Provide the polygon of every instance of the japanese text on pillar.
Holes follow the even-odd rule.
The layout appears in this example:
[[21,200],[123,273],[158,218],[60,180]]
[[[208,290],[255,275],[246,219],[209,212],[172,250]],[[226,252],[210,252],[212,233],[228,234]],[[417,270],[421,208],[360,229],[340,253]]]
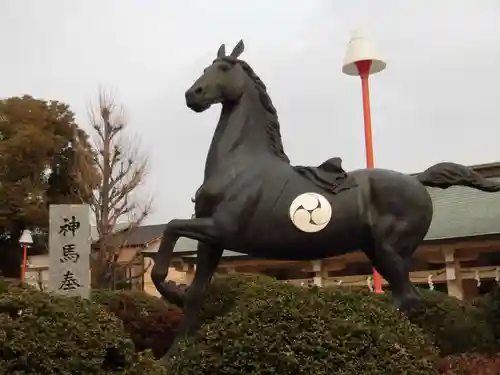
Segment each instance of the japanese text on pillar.
[[87,298],[90,291],[90,279],[89,275],[90,269],[89,259],[90,253],[90,234],[89,209],[87,205],[55,205],[50,207],[50,251],[49,284],[51,290],[59,294],[70,295],[78,295]]

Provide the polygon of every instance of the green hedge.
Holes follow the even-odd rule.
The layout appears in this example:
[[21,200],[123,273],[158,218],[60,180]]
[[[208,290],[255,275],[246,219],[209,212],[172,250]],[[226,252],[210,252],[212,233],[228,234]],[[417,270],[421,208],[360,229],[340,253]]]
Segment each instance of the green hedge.
[[484,310],[467,302],[461,301],[444,293],[425,290],[420,290],[424,303],[421,308],[415,310],[408,314],[411,321],[429,335],[440,350],[440,352],[443,356],[468,352],[494,352],[497,348],[495,337],[489,324],[488,324]]
[[440,360],[438,366],[441,375],[496,375],[500,374],[500,354],[487,355],[478,353],[463,353],[461,354],[447,357]]
[[105,374],[140,375],[144,374],[155,375],[166,374],[164,369],[156,364],[150,355],[135,353],[133,342],[124,331],[121,322],[104,308],[94,303],[76,298],[59,297],[38,291],[31,287],[17,283],[10,283],[0,280],[0,340],[2,344],[0,352],[0,374],[10,375],[39,374]]
[[125,329],[130,335],[135,344],[136,350],[143,351],[147,349],[151,350],[156,358],[163,356],[170,346],[176,334],[177,330],[182,318],[182,311],[176,307],[172,307],[160,299],[142,292],[126,291],[122,291],[100,290],[93,293],[92,299],[97,302],[105,306],[122,321]]
[[490,293],[477,298],[471,301],[469,305],[476,307],[482,311],[490,329],[491,333],[494,337],[496,341],[496,346],[500,349],[500,286],[497,284]]
[[182,346],[179,355],[173,358],[169,367],[169,375],[214,374],[224,375],[228,374],[263,375],[268,374],[295,375],[350,374],[391,375],[404,374],[421,375],[438,374],[433,364],[438,352],[427,336],[404,316],[392,308],[383,297],[360,291],[349,291],[344,288],[325,290],[315,288],[307,289],[292,286],[261,276],[227,276],[215,278],[204,312],[207,323],[203,325],[193,343]]
[[[443,293],[421,289],[425,308],[409,313],[409,319],[414,325],[408,326],[408,320],[393,310],[389,293],[379,296],[370,293],[363,288],[302,289],[271,280],[266,277],[233,275],[217,277],[210,290],[210,294],[205,304],[202,319],[205,323],[198,338],[194,350],[205,350],[212,344],[215,351],[230,348],[233,342],[241,343],[240,335],[248,347],[254,345],[253,340],[260,341],[267,356],[280,355],[267,351],[267,342],[258,335],[250,339],[246,330],[251,330],[256,318],[261,325],[270,319],[274,332],[268,327],[255,326],[259,334],[269,333],[279,338],[273,345],[286,345],[288,333],[299,347],[309,334],[316,335],[317,327],[307,322],[316,320],[325,327],[324,333],[338,338],[342,343],[336,344],[321,336],[318,342],[320,348],[325,346],[338,351],[321,360],[333,363],[355,360],[342,352],[345,345],[360,333],[377,337],[385,336],[384,340],[393,337],[399,347],[400,335],[407,335],[408,330],[418,332],[426,344],[410,352],[418,358],[432,358],[435,350],[427,345],[433,342],[442,355],[479,352],[486,353],[497,349],[494,332],[499,332],[500,303],[499,290],[474,302],[465,303]],[[171,341],[181,318],[180,311],[155,298],[141,292],[98,292],[95,299],[106,305],[113,312],[124,321],[126,329],[131,335],[139,349],[152,348],[158,358],[164,353]],[[172,363],[174,374],[179,372],[177,366],[194,366],[199,369],[199,353],[193,353],[189,347],[183,351],[187,356]],[[307,358],[308,349],[306,345],[299,352],[303,359]],[[249,352],[243,361],[248,361],[255,356],[258,352]],[[226,331],[225,335],[213,334],[214,327]],[[298,308],[308,313],[306,317],[297,316]],[[356,345],[370,339],[357,337]],[[457,356],[462,364],[471,355],[463,357]],[[351,363],[351,371],[362,371]],[[204,334],[210,334],[210,341],[203,339]],[[383,367],[379,357],[374,364]],[[319,355],[313,353],[308,361]],[[280,308],[272,316],[273,308]],[[217,362],[217,355],[209,360]],[[393,326],[394,321],[398,323],[398,327]],[[281,306],[287,307],[281,312]],[[363,366],[372,366],[367,362]],[[285,316],[286,322],[280,321]],[[369,353],[376,353],[370,348]],[[345,335],[339,335],[339,330]]]
[[[95,303],[78,299],[53,296],[24,285],[0,281],[0,374],[114,374],[189,375],[193,373],[227,375],[279,374],[310,375],[335,374],[383,375],[390,374],[435,375],[439,373],[436,363],[438,356],[467,352],[441,360],[450,373],[476,374],[472,363],[489,363],[488,368],[497,368],[498,357],[481,356],[470,352],[487,352],[497,349],[500,336],[500,291],[496,288],[493,293],[474,302],[464,303],[442,293],[422,290],[425,308],[413,312],[407,317],[393,309],[389,294],[376,295],[365,290],[342,288],[298,288],[266,277],[253,275],[216,276],[202,312],[203,325],[192,343],[182,343],[180,354],[172,359],[167,369],[158,366],[150,354],[140,354],[145,349],[152,349],[158,357],[165,352],[174,336],[182,315],[180,310],[144,293],[125,291],[100,291],[93,294]],[[458,368],[471,368],[465,372],[459,372]]]

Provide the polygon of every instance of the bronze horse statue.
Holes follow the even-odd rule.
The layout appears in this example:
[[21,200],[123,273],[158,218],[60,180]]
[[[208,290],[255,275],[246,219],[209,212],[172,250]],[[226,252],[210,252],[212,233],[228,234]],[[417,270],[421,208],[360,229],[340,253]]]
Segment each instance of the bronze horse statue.
[[[453,185],[462,185],[489,192],[500,191],[500,185],[484,178],[465,166],[452,163],[439,163],[417,176],[412,176],[385,169],[364,169],[344,173],[339,158],[332,158],[318,167],[300,167],[291,165],[283,149],[277,114],[264,84],[248,64],[238,58],[245,47],[241,40],[228,57],[225,52],[225,45],[221,46],[214,61],[185,93],[186,105],[195,112],[203,112],[215,103],[222,103],[222,110],[207,156],[203,183],[195,196],[195,216],[190,219],[175,219],[167,223],[152,272],[152,279],[160,294],[167,300],[184,308],[185,318],[177,337],[186,337],[194,333],[206,291],[219,263],[224,249],[232,250],[262,258],[288,260],[313,260],[336,256],[361,249],[365,253],[378,271],[389,282],[396,307],[406,309],[421,298],[409,279],[410,262],[414,252],[427,234],[433,215],[433,205],[425,186],[447,188]],[[165,283],[175,243],[182,236],[198,241],[195,277],[183,297]]]

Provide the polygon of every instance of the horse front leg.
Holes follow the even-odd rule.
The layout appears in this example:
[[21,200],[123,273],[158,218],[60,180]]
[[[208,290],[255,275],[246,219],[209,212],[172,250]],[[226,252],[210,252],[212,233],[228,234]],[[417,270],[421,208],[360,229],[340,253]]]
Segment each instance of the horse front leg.
[[158,252],[155,257],[155,262],[151,272],[151,278],[157,290],[165,300],[182,308],[184,305],[184,298],[178,291],[165,282],[173,255],[173,251],[176,243],[180,237],[186,237],[200,242],[211,243],[216,242],[216,238],[215,227],[211,218],[194,218],[192,219],[175,219],[170,221],[165,228]]
[[199,242],[198,246],[195,275],[185,295],[184,306],[184,317],[182,323],[172,344],[167,353],[161,358],[160,362],[166,363],[169,357],[176,353],[178,348],[178,344],[180,340],[186,339],[195,334],[199,324],[199,316],[202,309],[206,294],[212,278],[220,261],[224,248]]

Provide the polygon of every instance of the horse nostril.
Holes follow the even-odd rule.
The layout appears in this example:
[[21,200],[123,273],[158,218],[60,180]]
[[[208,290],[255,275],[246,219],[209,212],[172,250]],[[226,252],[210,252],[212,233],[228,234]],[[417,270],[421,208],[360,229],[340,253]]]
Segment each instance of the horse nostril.
[[201,95],[203,91],[202,87],[201,86],[197,88],[192,92],[196,95]]

